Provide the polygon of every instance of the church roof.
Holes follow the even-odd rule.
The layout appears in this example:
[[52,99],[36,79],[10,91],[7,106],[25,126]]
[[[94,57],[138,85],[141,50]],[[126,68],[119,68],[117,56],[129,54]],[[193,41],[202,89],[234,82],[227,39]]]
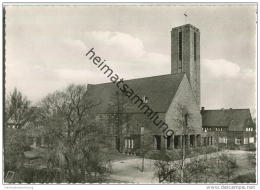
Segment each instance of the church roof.
[[252,118],[249,109],[222,109],[220,110],[203,110],[202,113],[202,126],[205,127],[228,127],[229,132],[230,131],[243,131],[245,126],[249,126],[253,124]]
[[[145,96],[149,99],[147,105],[155,112],[166,112],[171,103],[174,96],[177,91],[180,84],[185,74],[181,73],[179,74],[172,74],[142,78],[137,79],[125,80],[124,84],[127,84],[134,92],[137,95],[141,98]],[[90,96],[101,103],[95,108],[98,113],[111,113],[114,111],[109,110],[109,106],[115,101],[116,97],[115,93],[119,90],[119,94],[122,94],[118,87],[113,83],[101,83],[103,84],[88,85],[88,89]],[[137,108],[138,104],[131,103],[125,95],[120,96],[124,98],[124,112],[142,112]]]

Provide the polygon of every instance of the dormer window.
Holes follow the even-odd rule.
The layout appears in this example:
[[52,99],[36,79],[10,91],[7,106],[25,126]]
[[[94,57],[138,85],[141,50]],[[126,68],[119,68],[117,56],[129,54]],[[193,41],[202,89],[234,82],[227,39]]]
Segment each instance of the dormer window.
[[248,132],[253,131],[253,128],[251,126],[250,128],[246,128],[247,133]]

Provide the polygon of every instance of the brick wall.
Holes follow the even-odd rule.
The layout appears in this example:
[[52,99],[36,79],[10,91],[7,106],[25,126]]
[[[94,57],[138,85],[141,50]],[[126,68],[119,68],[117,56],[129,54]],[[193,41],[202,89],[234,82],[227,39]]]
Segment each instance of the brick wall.
[[179,87],[178,91],[177,91],[173,100],[169,107],[169,108],[166,114],[166,122],[168,125],[175,133],[177,135],[181,134],[182,132],[180,127],[176,121],[177,118],[178,120],[180,114],[178,110],[180,105],[182,105],[186,108],[190,118],[187,123],[193,128],[194,132],[191,133],[196,134],[201,134],[202,132],[202,127],[201,129],[202,123],[201,116],[199,107],[196,103],[195,98],[192,93],[190,85],[186,76],[185,76]]

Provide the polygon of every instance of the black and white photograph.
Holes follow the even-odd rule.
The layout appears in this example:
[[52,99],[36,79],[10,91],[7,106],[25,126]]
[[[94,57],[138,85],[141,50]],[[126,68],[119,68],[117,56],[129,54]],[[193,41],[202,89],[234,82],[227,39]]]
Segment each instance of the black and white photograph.
[[[94,184],[166,184],[181,189],[182,185],[223,185],[239,185],[240,189],[254,189],[257,184],[257,95],[258,3],[189,3],[159,2],[111,3],[2,3],[2,39],[3,43],[2,58],[2,114],[2,183],[5,188],[14,183],[17,188],[30,187],[37,189],[36,183],[48,189],[48,184],[65,185],[81,184],[85,185]],[[224,186],[211,187],[206,189],[220,189]]]

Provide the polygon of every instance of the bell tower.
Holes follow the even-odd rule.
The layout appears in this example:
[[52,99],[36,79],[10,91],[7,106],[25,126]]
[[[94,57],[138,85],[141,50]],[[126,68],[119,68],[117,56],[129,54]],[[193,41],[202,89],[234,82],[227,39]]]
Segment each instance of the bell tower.
[[182,73],[186,73],[188,79],[190,83],[192,90],[197,102],[197,103],[200,108],[200,30],[195,27],[189,24],[173,28],[172,27],[171,36],[171,74]]

